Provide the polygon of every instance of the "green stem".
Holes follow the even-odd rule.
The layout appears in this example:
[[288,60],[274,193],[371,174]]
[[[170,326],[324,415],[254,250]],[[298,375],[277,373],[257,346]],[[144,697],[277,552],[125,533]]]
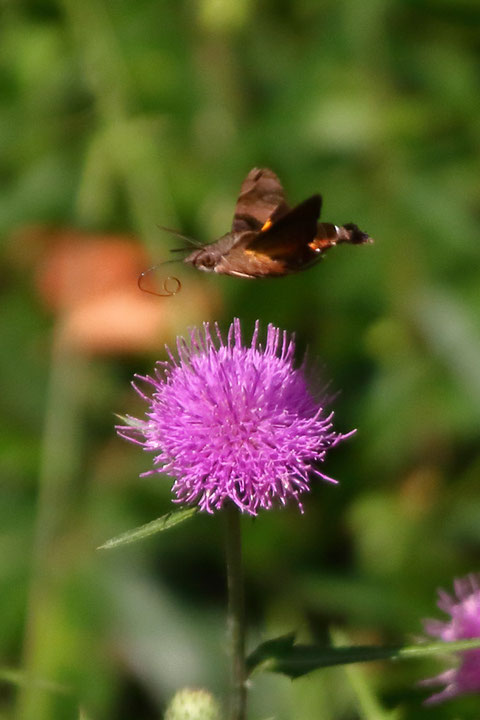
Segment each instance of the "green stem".
[[27,610],[23,663],[25,671],[25,682],[19,693],[17,720],[45,720],[53,715],[54,695],[44,692],[40,679],[54,677],[58,669],[54,648],[57,636],[47,629],[52,625],[54,612],[59,603],[59,597],[64,577],[62,570],[64,563],[59,556],[62,539],[67,529],[68,516],[71,511],[71,494],[80,463],[80,445],[79,414],[80,400],[85,379],[83,362],[63,347],[57,332],[53,340],[52,356],[42,443],[37,508],[33,540],[31,576]]
[[[110,14],[110,3],[106,0],[63,0],[61,4],[70,27],[72,36],[78,47],[78,55],[83,67],[83,75],[94,98],[99,128],[92,139],[90,153],[94,153],[97,164],[87,163],[77,201],[77,212],[84,222],[96,225],[107,216],[96,216],[109,201],[103,198],[92,200],[92,194],[98,186],[99,163],[103,175],[118,177],[125,187],[134,228],[141,236],[154,255],[158,250],[158,218],[174,228],[177,224],[165,172],[169,146],[164,134],[165,120],[161,115],[149,119],[139,113],[135,85],[124,57],[123,49]],[[106,188],[101,184],[100,193]]]
[[246,680],[245,657],[245,621],[242,556],[241,537],[241,517],[238,508],[232,504],[225,509],[226,523],[226,551],[228,598],[228,625],[231,659],[231,687],[229,720],[245,720],[246,714]]

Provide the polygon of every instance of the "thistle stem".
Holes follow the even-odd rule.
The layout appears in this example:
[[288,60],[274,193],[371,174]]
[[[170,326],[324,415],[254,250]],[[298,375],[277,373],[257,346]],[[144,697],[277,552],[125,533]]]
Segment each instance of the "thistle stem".
[[246,694],[245,645],[245,623],[243,573],[241,538],[241,519],[239,509],[231,503],[225,510],[226,528],[226,552],[228,599],[228,627],[231,662],[231,686],[229,720],[245,720],[246,714]]

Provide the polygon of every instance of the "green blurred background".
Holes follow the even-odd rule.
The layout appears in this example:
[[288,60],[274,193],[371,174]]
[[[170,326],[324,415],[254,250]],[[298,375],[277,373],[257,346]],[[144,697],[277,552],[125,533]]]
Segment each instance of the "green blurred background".
[[[333,385],[337,429],[359,428],[356,436],[330,454],[325,468],[341,485],[315,484],[302,517],[294,507],[244,521],[248,607],[250,620],[249,644],[295,629],[303,639],[325,640],[331,627],[342,627],[345,642],[396,643],[422,634],[421,617],[442,616],[435,606],[436,588],[480,567],[480,251],[480,130],[479,113],[480,7],[476,0],[265,0],[2,0],[0,27],[0,231],[2,240],[0,324],[1,418],[0,663],[7,669],[22,669],[36,684],[1,682],[0,717],[42,720],[82,717],[89,720],[150,720],[160,718],[172,693],[185,685],[204,686],[223,697],[225,685],[224,577],[221,518],[202,516],[151,541],[103,554],[94,549],[106,539],[169,511],[169,480],[139,476],[151,459],[114,436],[114,413],[141,411],[129,382],[134,372],[149,372],[163,345],[192,323],[216,318],[223,328],[237,315],[248,331],[256,317],[296,332],[300,354],[305,350]],[[180,268],[183,292],[171,299],[139,297],[135,276],[151,262],[165,259],[175,243],[157,224],[173,227],[209,242],[228,230],[241,181],[252,166],[269,166],[279,174],[293,204],[318,191],[324,196],[324,219],[337,223],[355,222],[377,240],[371,247],[340,247],[313,270],[274,282],[212,277]],[[294,682],[272,675],[258,676],[251,687],[250,717],[305,720],[375,720],[426,717],[478,720],[479,698],[465,698],[430,711],[422,708],[417,679],[440,672],[441,662],[433,660],[326,670]],[[73,695],[42,686],[41,679],[73,688]],[[134,255],[121,273],[114,268],[123,252]]]

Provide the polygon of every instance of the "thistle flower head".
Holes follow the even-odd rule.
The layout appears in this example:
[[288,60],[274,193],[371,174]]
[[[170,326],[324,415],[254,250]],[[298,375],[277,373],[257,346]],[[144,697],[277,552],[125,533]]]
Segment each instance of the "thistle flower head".
[[205,689],[185,688],[175,694],[167,708],[165,715],[164,720],[221,720],[221,709],[215,697]]
[[[451,596],[443,590],[439,590],[438,607],[451,617],[448,621],[432,620],[424,621],[425,631],[432,636],[445,642],[480,637],[480,577],[472,574],[464,578],[455,580],[454,584],[455,596]],[[450,699],[458,695],[476,692],[480,692],[480,648],[459,652],[460,659],[458,666],[451,668],[437,676],[420,682],[425,686],[445,685],[444,689],[427,699],[424,704],[433,704]]]
[[152,472],[165,473],[176,478],[172,489],[177,503],[194,505],[210,513],[221,508],[226,501],[233,501],[241,511],[256,515],[258,510],[294,499],[302,510],[300,495],[309,490],[311,479],[316,476],[335,483],[318,469],[328,450],[346,436],[332,430],[332,414],[325,413],[323,405],[309,392],[304,368],[294,368],[294,340],[285,333],[269,325],[265,347],[258,342],[258,321],[251,342],[246,346],[242,341],[239,321],[235,320],[229,329],[225,343],[216,324],[212,333],[207,323],[201,331],[192,329],[188,343],[180,337],[177,341],[177,354],[169,353],[169,361],[157,363],[154,375],[138,378],[151,388],[148,393],[133,385],[149,406],[145,421],[129,418],[130,426],[117,428],[120,435],[143,446],[145,450],[155,453]]

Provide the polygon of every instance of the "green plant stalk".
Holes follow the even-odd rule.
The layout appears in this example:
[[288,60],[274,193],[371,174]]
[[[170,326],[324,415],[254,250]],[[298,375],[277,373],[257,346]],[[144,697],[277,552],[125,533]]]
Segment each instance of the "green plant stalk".
[[[95,225],[105,220],[102,209],[109,204],[109,183],[116,177],[124,185],[135,231],[139,233],[154,257],[158,248],[158,218],[174,227],[178,224],[165,175],[165,158],[168,153],[168,142],[161,140],[166,119],[160,115],[150,119],[139,114],[136,89],[110,14],[109,3],[104,0],[60,0],[83,68],[84,77],[94,98],[99,127],[93,138],[77,197],[76,212],[83,222]],[[103,179],[99,182],[99,173]]]
[[241,537],[241,514],[235,505],[231,504],[225,509],[226,533],[226,554],[228,598],[228,629],[231,660],[231,682],[229,716],[229,720],[245,720],[247,695],[246,682],[245,649],[245,618],[243,572]]
[[58,603],[59,588],[64,578],[57,562],[60,556],[56,553],[61,545],[61,539],[66,530],[67,514],[71,510],[70,503],[71,488],[78,471],[80,460],[79,402],[84,382],[84,364],[81,358],[75,357],[58,342],[58,333],[53,339],[52,355],[46,403],[46,413],[42,439],[37,506],[32,545],[32,562],[26,621],[23,656],[24,682],[18,695],[17,720],[47,720],[51,717],[53,696],[42,688],[41,678],[48,678],[56,669],[52,663],[52,640],[48,629],[52,620],[52,614]]

